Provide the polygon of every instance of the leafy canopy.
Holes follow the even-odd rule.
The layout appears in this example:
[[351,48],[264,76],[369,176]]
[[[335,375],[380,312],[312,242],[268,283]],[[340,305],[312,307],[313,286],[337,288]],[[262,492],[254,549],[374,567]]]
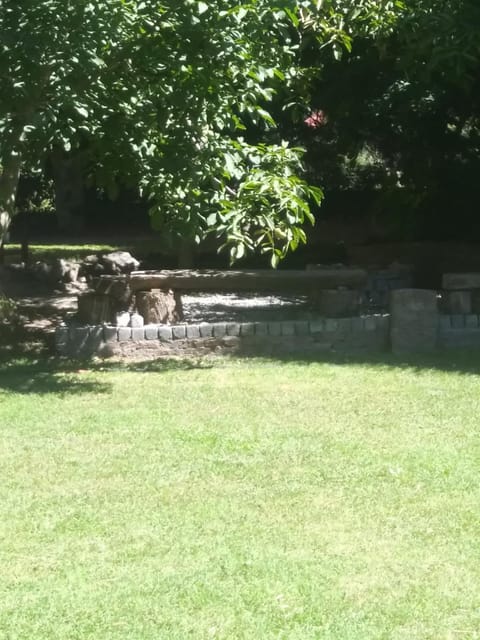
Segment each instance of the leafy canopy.
[[151,202],[152,222],[157,229],[173,228],[183,236],[200,240],[213,231],[223,239],[234,259],[255,248],[270,253],[273,264],[306,238],[302,226],[305,220],[313,221],[309,204],[320,201],[323,193],[302,180],[301,151],[274,137],[275,123],[267,109],[279,86],[299,85],[298,52],[306,39],[314,37],[324,45],[350,48],[351,38],[345,26],[349,20],[373,29],[381,17],[389,16],[397,2],[362,0],[352,12],[352,3],[345,0],[284,1],[274,5],[266,0],[250,0],[245,2],[176,0],[45,0],[41,2],[0,0],[0,152],[4,178],[13,157],[21,158],[24,169],[41,171],[51,151],[86,152],[88,176],[113,193],[120,179],[138,185]]

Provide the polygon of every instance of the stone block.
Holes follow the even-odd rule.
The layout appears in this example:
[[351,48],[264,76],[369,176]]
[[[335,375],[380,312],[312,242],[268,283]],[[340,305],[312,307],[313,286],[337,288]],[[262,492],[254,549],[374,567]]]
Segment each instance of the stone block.
[[269,322],[268,325],[268,332],[270,336],[281,336],[282,324],[279,320],[275,322]]
[[392,349],[395,353],[410,352],[424,352],[433,350],[437,347],[439,319],[437,295],[436,291],[419,289],[400,289],[391,292],[390,300],[391,320],[391,327],[390,332]]
[[213,328],[211,324],[209,323],[202,323],[199,327],[201,337],[203,338],[207,338],[212,337],[213,333]]
[[157,340],[158,338],[158,325],[154,324],[148,324],[150,325],[145,325],[144,330],[145,339],[148,340]]
[[221,338],[227,335],[227,328],[225,323],[214,323],[213,326],[213,336],[217,338]]
[[305,336],[310,334],[310,329],[309,322],[307,321],[297,321],[294,323],[295,327],[295,334],[298,336]]
[[172,327],[168,325],[163,325],[159,326],[158,331],[159,340],[164,341],[171,341],[173,338]]
[[445,315],[444,314],[440,315],[440,329],[444,331],[449,331],[452,327],[451,321],[451,317],[449,314]]
[[259,336],[263,336],[268,335],[268,323],[264,322],[256,322],[255,325],[255,335]]
[[187,339],[196,339],[200,338],[200,329],[198,325],[187,325],[186,328],[186,335]]
[[333,332],[337,331],[338,327],[338,323],[336,319],[328,318],[325,321],[325,331],[329,332]]
[[342,332],[343,333],[350,333],[352,330],[352,318],[340,318],[337,320],[338,326],[338,330]]
[[480,290],[474,290],[472,291],[471,292],[471,309],[472,313],[476,314],[480,314]]
[[118,338],[119,342],[121,342],[128,341],[132,339],[132,328],[130,327],[119,327],[118,330]]
[[443,299],[444,307],[449,314],[470,314],[472,311],[472,296],[470,291],[446,291],[443,295]]
[[108,343],[109,342],[116,342],[118,339],[118,330],[116,326],[109,325],[105,325],[103,328],[103,340]]
[[390,327],[390,316],[385,314],[384,315],[380,315],[376,316],[376,327],[378,331],[388,331]]
[[357,333],[363,332],[365,329],[365,325],[364,318],[362,317],[355,317],[353,318],[352,319],[352,332]]
[[172,327],[172,332],[173,338],[174,340],[181,339],[185,339],[186,337],[186,325],[175,325],[173,326]]
[[253,323],[241,323],[240,328],[240,335],[243,336],[249,336],[254,335],[255,331],[255,324]]
[[238,323],[227,323],[227,335],[230,336],[239,336],[240,334],[240,324]]
[[377,321],[375,316],[366,316],[364,319],[364,326],[366,331],[375,331],[377,328]]
[[145,334],[144,327],[132,327],[132,340],[136,342],[139,342],[144,340],[145,338]]
[[465,316],[465,324],[466,328],[471,329],[477,329],[479,325],[478,324],[478,316],[475,314],[469,314]]
[[281,323],[281,332],[282,336],[294,336],[295,334],[295,324],[296,323],[292,322],[285,321]]
[[311,321],[310,322],[310,333],[314,334],[318,333],[322,333],[325,329],[325,323],[323,319],[316,319]]
[[461,314],[452,314],[451,317],[451,325],[453,329],[464,329],[465,327],[465,316]]
[[469,273],[447,273],[443,275],[442,282],[442,288],[446,290],[463,290],[480,289],[480,272],[471,272]]

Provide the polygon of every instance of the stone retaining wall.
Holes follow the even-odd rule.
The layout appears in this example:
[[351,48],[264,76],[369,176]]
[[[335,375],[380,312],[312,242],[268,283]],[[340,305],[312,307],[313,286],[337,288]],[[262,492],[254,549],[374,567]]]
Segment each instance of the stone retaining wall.
[[[379,351],[391,349],[391,328],[390,315],[379,315],[334,319],[324,318],[308,321],[291,321],[231,323],[204,323],[192,325],[149,325],[139,328],[108,326],[59,326],[56,331],[56,349],[62,355],[73,357],[99,356],[166,355],[201,355],[214,352],[244,354],[319,353],[325,351]],[[439,316],[437,347],[442,349],[457,348],[480,348],[480,315],[443,314]]]
[[97,354],[101,356],[123,356],[141,352],[161,355],[200,354],[211,352],[246,353],[312,352],[330,350],[384,350],[388,347],[389,333],[389,316],[379,314],[360,317],[332,319],[324,318],[308,321],[291,321],[232,323],[204,323],[196,325],[147,325],[141,328],[119,327],[109,325],[58,327],[56,333],[56,348],[60,354],[68,356],[88,356]]
[[475,314],[455,314],[447,315],[440,315],[439,342],[439,348],[480,348],[480,316]]

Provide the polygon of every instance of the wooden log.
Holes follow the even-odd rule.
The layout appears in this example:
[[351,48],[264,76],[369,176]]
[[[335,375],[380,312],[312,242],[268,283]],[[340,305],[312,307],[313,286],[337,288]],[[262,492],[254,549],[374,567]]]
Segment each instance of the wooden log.
[[313,293],[321,289],[334,289],[338,287],[347,287],[355,289],[363,288],[366,284],[367,278],[367,272],[361,269],[327,269],[310,271],[298,270],[286,271],[262,270],[223,271],[207,270],[198,271],[184,270],[176,270],[132,272],[129,279],[131,291],[158,289],[170,289],[177,290],[231,292],[247,291],[252,292],[275,292],[279,293],[287,291],[298,293]]
[[135,295],[137,312],[143,317],[146,324],[173,324],[183,319],[183,312],[180,294],[177,293],[170,289],[154,289],[150,291],[138,291]]

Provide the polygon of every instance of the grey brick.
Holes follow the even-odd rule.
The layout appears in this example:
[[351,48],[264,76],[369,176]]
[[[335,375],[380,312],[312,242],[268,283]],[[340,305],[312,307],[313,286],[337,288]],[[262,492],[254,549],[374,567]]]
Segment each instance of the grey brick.
[[96,326],[90,327],[88,341],[89,345],[92,349],[97,348],[102,343],[103,339],[103,326],[100,325]]
[[478,316],[475,314],[469,314],[465,316],[465,324],[466,328],[470,329],[474,329],[478,328]]
[[118,339],[120,342],[127,341],[132,339],[132,329],[129,327],[119,327],[118,330]]
[[297,321],[293,324],[295,324],[295,331],[296,335],[301,336],[309,335],[310,331],[309,325],[308,321]]
[[256,322],[255,325],[255,335],[261,336],[268,335],[268,323],[266,322]]
[[243,336],[247,336],[254,335],[255,329],[255,324],[253,323],[241,323],[240,328],[240,334]]
[[376,317],[376,319],[377,329],[381,331],[386,331],[389,329],[390,325],[390,316],[388,315],[380,315]]
[[329,332],[336,331],[337,331],[338,327],[338,321],[335,319],[327,318],[325,321],[325,331]]
[[193,339],[200,338],[200,329],[198,325],[187,325],[186,328],[186,335],[187,339]]
[[310,321],[310,331],[312,334],[316,333],[320,333],[324,331],[325,329],[325,323],[323,319],[317,319]]
[[227,323],[227,335],[230,336],[239,336],[240,334],[240,324],[238,323]]
[[175,325],[172,327],[172,331],[173,339],[185,339],[186,337],[186,325]]
[[338,322],[338,330],[344,333],[351,333],[352,329],[352,319],[350,318],[340,318],[336,321]]
[[209,323],[202,323],[199,328],[201,337],[204,338],[212,337],[213,333],[213,328],[211,324]]
[[443,315],[443,313],[440,317],[440,326],[442,330],[450,330],[452,325],[451,324],[451,316],[449,315]]
[[144,330],[144,335],[146,340],[157,340],[158,338],[158,325],[154,325],[152,324],[150,325],[145,325]]
[[158,332],[159,340],[164,341],[169,341],[173,340],[172,327],[168,325],[160,325],[158,329]]
[[281,323],[281,328],[282,336],[291,336],[295,335],[295,323],[293,322],[289,322],[285,321]]
[[461,329],[465,328],[465,316],[463,315],[458,314],[454,314],[451,316],[451,320],[452,328],[457,329]]
[[281,329],[282,323],[278,321],[276,322],[272,322],[268,323],[268,331],[269,335],[274,336],[280,336],[281,334]]
[[145,337],[144,327],[143,326],[141,327],[132,327],[132,340],[136,342],[144,341]]
[[368,331],[375,331],[377,327],[377,320],[375,316],[367,316],[364,318],[365,326],[365,330]]
[[364,318],[362,317],[354,317],[356,318],[352,318],[352,331],[356,333],[359,333],[364,331],[365,327],[364,322]]
[[224,323],[214,323],[213,326],[213,336],[216,337],[220,338],[225,336],[227,332],[226,324]]
[[116,342],[118,339],[118,330],[116,326],[106,325],[103,328],[103,340],[108,343],[109,342]]

